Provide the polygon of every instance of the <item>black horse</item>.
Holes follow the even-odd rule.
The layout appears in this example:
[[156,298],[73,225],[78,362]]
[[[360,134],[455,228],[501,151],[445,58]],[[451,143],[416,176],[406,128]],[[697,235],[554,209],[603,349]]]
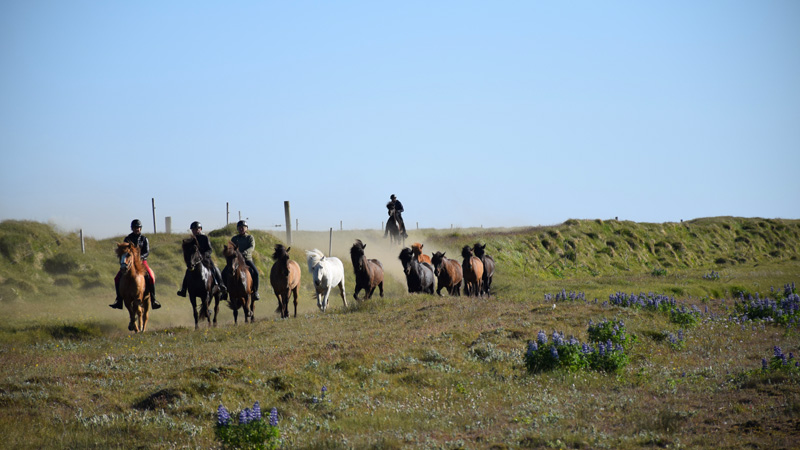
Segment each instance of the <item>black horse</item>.
[[476,243],[473,248],[474,255],[480,259],[484,266],[484,270],[482,278],[483,279],[481,293],[489,296],[495,267],[495,263],[492,257],[486,254],[485,253],[486,244],[482,245],[480,243]]
[[[189,297],[192,304],[196,330],[198,327],[198,319],[206,319],[211,326],[211,318],[209,309],[212,298],[215,300],[213,324],[216,326],[219,309],[220,295],[219,287],[214,282],[214,278],[212,272],[206,265],[211,263],[205,261],[200,251],[196,237],[184,239],[182,246],[184,259],[189,273],[187,284]],[[199,315],[197,309],[197,298],[201,299]]]
[[396,213],[394,209],[389,209],[388,214],[389,214],[389,218],[387,222],[386,230],[390,237],[390,243],[395,244],[402,245],[403,241],[403,238],[401,234],[400,227],[396,218]]
[[411,293],[421,292],[430,294],[434,294],[434,269],[428,262],[420,263],[414,255],[410,248],[403,248],[400,253],[399,258],[401,260],[407,280],[408,292]]

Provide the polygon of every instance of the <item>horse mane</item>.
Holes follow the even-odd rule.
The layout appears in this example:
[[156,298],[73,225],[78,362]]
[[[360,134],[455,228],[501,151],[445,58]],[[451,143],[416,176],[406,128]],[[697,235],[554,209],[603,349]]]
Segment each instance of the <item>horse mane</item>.
[[405,262],[414,259],[413,257],[414,257],[412,249],[406,247],[401,250],[399,257],[400,260]]
[[117,243],[117,247],[115,251],[118,257],[122,257],[122,255],[126,253],[130,253],[133,258],[133,265],[137,272],[144,272],[144,267],[141,260],[139,248],[134,244],[127,242],[122,243]]
[[183,257],[188,268],[191,264],[191,260],[193,252],[191,248],[198,249],[196,238],[193,236],[189,238],[183,239],[182,243]]
[[272,255],[272,259],[276,262],[280,260],[289,258],[288,252],[290,248],[286,248],[281,244],[276,244],[274,248],[274,252]]
[[470,246],[466,245],[467,246],[464,246],[461,253],[463,258],[468,259],[473,256],[473,250]]
[[315,248],[315,249],[308,251],[307,249],[306,253],[309,266],[312,267],[317,264],[325,258],[324,254],[319,250]]
[[350,250],[351,258],[359,258],[365,255],[364,249],[365,245],[361,240],[357,239],[353,245]]

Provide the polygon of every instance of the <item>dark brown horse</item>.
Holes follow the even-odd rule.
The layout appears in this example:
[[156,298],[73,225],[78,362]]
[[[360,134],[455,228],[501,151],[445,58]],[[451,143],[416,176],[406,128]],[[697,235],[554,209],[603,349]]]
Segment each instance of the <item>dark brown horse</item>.
[[231,270],[231,274],[228,280],[226,280],[229,294],[229,307],[233,310],[234,322],[238,324],[238,312],[239,308],[243,308],[244,312],[245,323],[254,321],[254,306],[252,300],[252,278],[244,257],[238,250],[237,246],[232,242],[228,242],[223,249],[223,254]]
[[465,286],[464,291],[467,296],[480,296],[482,292],[482,281],[484,269],[481,260],[475,256],[474,256],[472,248],[468,246],[464,246],[462,250],[462,257],[464,258],[462,265]]
[[136,332],[145,332],[149,317],[150,305],[150,295],[145,288],[145,268],[141,261],[139,248],[133,244],[125,242],[117,244],[116,254],[120,259],[120,269],[122,273],[119,282],[119,292],[125,306],[129,310],[130,320],[128,330]]
[[281,244],[276,244],[272,258],[274,262],[271,269],[270,276],[270,281],[274,292],[278,300],[278,307],[276,311],[280,313],[282,318],[289,318],[288,306],[290,294],[294,295],[294,317],[297,317],[298,294],[298,290],[301,278],[301,270],[298,263],[290,259],[288,253],[291,247],[285,247]]
[[426,262],[432,264],[431,257],[422,253],[423,244],[419,243],[415,243],[411,245],[411,247],[413,253],[420,263]]
[[456,261],[445,257],[445,253],[439,252],[435,252],[432,258],[432,264],[434,267],[434,273],[437,278],[437,294],[441,296],[441,290],[445,287],[450,295],[461,296],[461,285],[463,278],[462,266]]
[[389,217],[387,224],[387,230],[390,237],[390,243],[395,244],[402,245],[404,240],[401,234],[399,225],[397,220],[395,216],[395,209],[391,209],[388,211]]
[[380,298],[384,296],[383,279],[384,281],[384,273],[382,264],[376,259],[367,259],[364,250],[366,246],[361,240],[356,240],[350,251],[351,257],[356,279],[356,284],[354,294],[354,298],[358,301],[358,294],[363,288],[365,292],[364,300],[371,298],[374,291],[378,286]]
[[[214,308],[214,312],[213,325],[216,326],[220,300],[220,290],[214,283],[214,279],[211,270],[207,267],[199,248],[199,244],[196,237],[192,236],[191,238],[184,239],[182,243],[183,255],[188,271],[187,287],[190,301],[192,306],[196,330],[198,326],[199,319],[206,319],[209,325],[211,325],[211,316],[210,312],[211,300],[215,299]],[[198,315],[197,304],[196,298],[200,298],[200,310]]]
[[476,257],[480,259],[484,266],[484,270],[482,280],[482,294],[490,295],[490,289],[492,282],[495,269],[495,262],[493,258],[485,253],[486,244],[482,245],[480,243],[476,243],[473,248],[473,251]]

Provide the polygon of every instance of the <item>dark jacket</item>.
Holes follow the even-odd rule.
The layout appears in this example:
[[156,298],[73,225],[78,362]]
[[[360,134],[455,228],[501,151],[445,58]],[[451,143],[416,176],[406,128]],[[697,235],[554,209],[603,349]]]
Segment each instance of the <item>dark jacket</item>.
[[388,202],[386,206],[388,210],[395,209],[396,213],[400,213],[404,212],[404,209],[402,204],[399,200],[396,200]]
[[204,259],[210,259],[213,253],[213,250],[210,243],[208,236],[203,234],[200,234],[194,237],[198,240],[197,241],[199,246],[199,250],[202,255]]
[[232,242],[236,245],[238,250],[243,255],[245,259],[252,262],[252,254],[254,250],[255,246],[254,238],[251,234],[239,235],[237,234],[231,238],[231,242]]
[[140,253],[140,257],[142,261],[146,260],[149,254],[149,242],[147,238],[142,234],[138,236],[134,233],[130,233],[123,241],[136,245],[139,249]]

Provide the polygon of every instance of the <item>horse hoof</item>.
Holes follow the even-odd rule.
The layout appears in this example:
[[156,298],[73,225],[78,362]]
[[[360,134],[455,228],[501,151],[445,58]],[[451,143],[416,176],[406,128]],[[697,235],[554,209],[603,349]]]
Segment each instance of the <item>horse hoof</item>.
[[128,325],[128,330],[132,331],[136,331],[136,326],[134,324],[130,323]]

